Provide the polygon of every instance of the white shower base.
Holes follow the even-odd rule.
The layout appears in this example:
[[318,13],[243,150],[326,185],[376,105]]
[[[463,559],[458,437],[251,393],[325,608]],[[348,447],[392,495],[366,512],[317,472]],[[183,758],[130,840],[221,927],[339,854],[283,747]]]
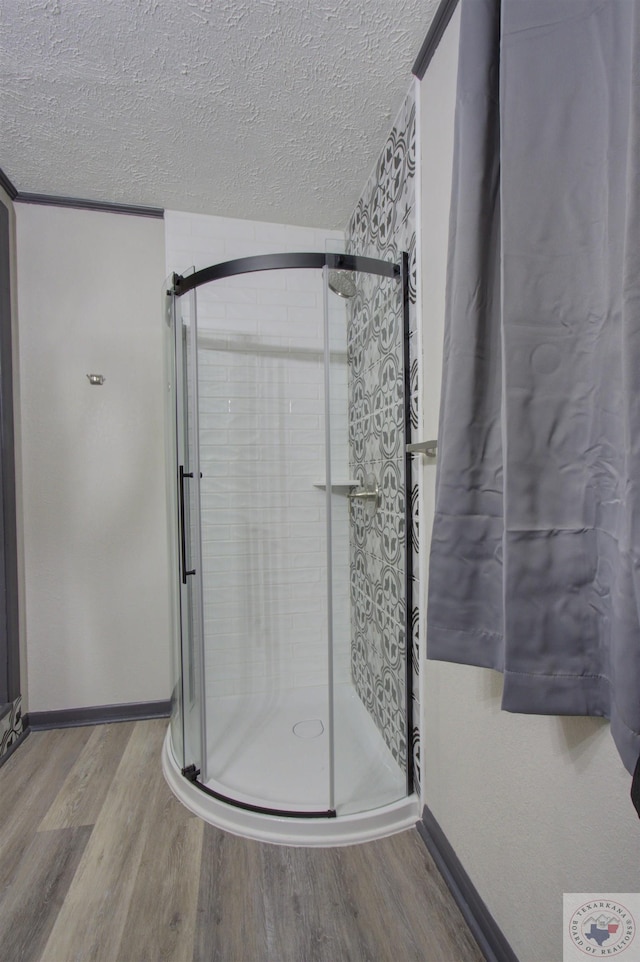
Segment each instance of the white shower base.
[[[314,687],[253,696],[229,696],[211,700],[207,707],[208,758],[206,787],[238,801],[263,807],[303,812],[328,810],[329,806],[329,743],[326,687]],[[297,845],[342,845],[381,837],[414,825],[419,815],[416,795],[406,796],[405,778],[353,688],[347,684],[335,687],[335,818],[303,818],[255,813],[216,800],[182,777],[172,751],[168,732],[163,759],[163,769],[170,787],[186,806],[208,822],[236,834],[272,842]]]

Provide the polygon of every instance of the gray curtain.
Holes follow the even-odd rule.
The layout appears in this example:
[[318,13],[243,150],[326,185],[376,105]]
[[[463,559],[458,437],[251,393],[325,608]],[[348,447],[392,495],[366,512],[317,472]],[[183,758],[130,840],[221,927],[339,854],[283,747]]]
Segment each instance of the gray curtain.
[[640,246],[639,13],[637,0],[461,0],[461,28],[438,479],[430,568],[427,651],[430,658],[494,668],[504,672],[503,709],[516,712],[607,716],[624,764],[632,772],[640,751]]

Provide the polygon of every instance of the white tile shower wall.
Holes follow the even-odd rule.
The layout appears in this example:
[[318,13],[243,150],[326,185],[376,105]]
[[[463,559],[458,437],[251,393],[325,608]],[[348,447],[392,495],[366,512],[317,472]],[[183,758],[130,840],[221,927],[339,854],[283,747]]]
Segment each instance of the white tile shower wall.
[[[325,414],[322,275],[318,270],[260,272],[219,281],[198,290],[199,358],[199,395],[206,691],[208,696],[257,693],[282,688],[320,685],[326,682],[327,650],[326,493],[316,485],[325,477]],[[344,241],[341,233],[173,212],[166,212],[167,273],[257,254],[332,249]],[[349,681],[348,509],[344,493],[331,495],[333,519],[334,653],[337,680]],[[346,316],[343,302],[330,305],[332,457],[334,476],[348,476],[347,415]]]

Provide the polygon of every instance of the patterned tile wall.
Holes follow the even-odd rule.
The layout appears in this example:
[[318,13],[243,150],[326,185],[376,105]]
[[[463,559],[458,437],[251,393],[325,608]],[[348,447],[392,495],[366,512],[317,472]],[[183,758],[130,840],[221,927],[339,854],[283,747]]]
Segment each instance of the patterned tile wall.
[[[350,472],[362,481],[373,473],[381,488],[381,508],[373,515],[364,504],[353,507],[350,537],[352,645],[351,656],[352,677],[357,690],[399,764],[406,766],[405,663],[405,565],[404,442],[403,409],[402,352],[403,348],[402,307],[396,282],[360,275],[358,293],[350,305],[348,327],[350,413],[349,418]],[[348,252],[397,261],[404,250],[409,254],[411,393],[411,431],[418,427],[418,356],[416,344],[415,100],[410,92],[390,133],[377,164],[352,215],[347,232]],[[411,612],[413,667],[413,770],[416,787],[420,780],[418,677],[419,656],[418,613],[416,604]],[[418,599],[418,486],[411,485],[411,512],[413,556],[413,598]]]
[[21,695],[11,705],[9,710],[0,720],[0,762],[4,756],[15,743],[21,735],[23,731],[22,702]]

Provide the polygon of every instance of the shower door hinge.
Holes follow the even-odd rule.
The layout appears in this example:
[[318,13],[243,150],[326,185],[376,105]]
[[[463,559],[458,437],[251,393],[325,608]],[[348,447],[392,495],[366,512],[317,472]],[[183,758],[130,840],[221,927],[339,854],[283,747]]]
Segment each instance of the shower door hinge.
[[192,764],[182,769],[182,775],[186,777],[190,782],[195,782],[200,774],[200,769],[197,768],[195,764]]

